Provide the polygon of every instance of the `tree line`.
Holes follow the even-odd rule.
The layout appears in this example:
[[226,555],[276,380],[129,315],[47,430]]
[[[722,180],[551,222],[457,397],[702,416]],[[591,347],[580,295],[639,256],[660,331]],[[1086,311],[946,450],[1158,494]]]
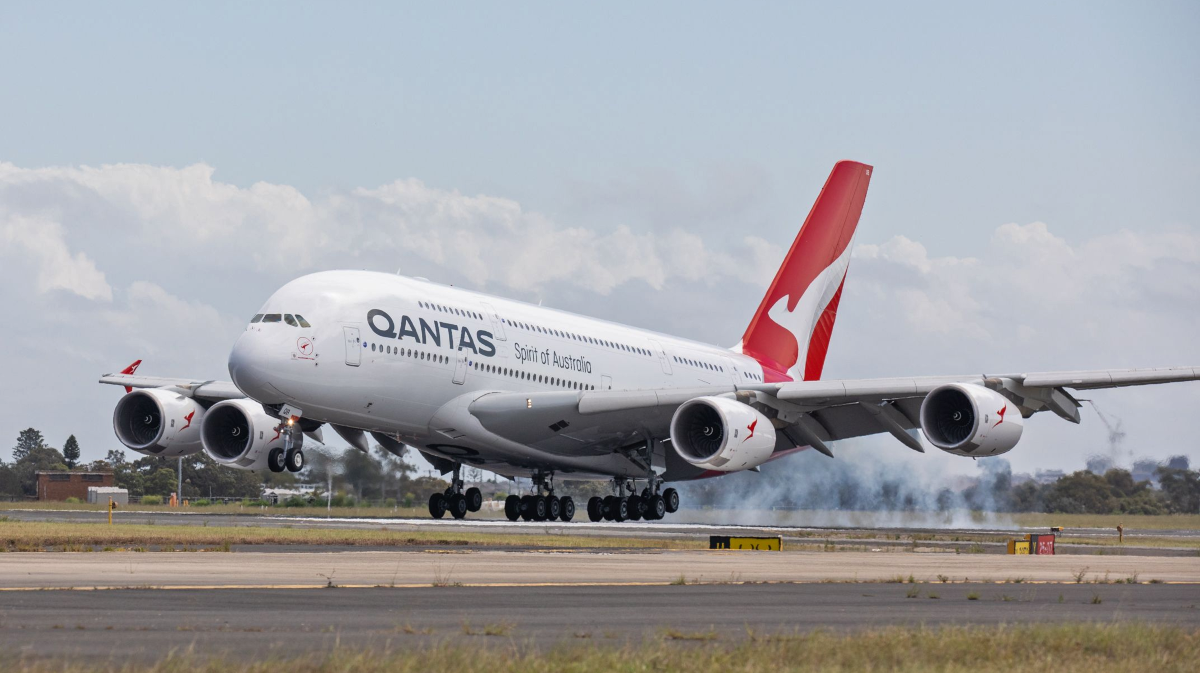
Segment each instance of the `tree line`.
[[[959,491],[920,482],[883,465],[877,469],[836,461],[811,461],[800,463],[792,456],[759,473],[744,473],[679,485],[690,507],[745,507],[895,511],[947,511],[955,509],[1007,512],[1165,514],[1170,513],[1200,513],[1200,472],[1186,468],[1187,461],[1178,459],[1158,467],[1151,479],[1135,480],[1131,471],[1115,468],[1099,474],[1085,469],[1044,484],[1031,480],[1015,483],[1009,462],[999,457],[977,461],[982,472],[973,485]],[[182,498],[259,498],[266,488],[287,488],[309,483],[323,489],[332,484],[335,505],[384,501],[409,506],[422,506],[431,493],[444,491],[448,481],[430,476],[417,476],[413,465],[376,445],[371,452],[306,448],[307,465],[300,474],[225,469],[202,451],[182,458]],[[80,446],[72,434],[59,449],[48,445],[40,430],[29,428],[20,432],[9,464],[0,459],[0,497],[35,497],[37,471],[78,470],[113,472],[115,483],[135,496],[167,496],[179,488],[179,459],[145,456],[130,461],[123,450],[110,450],[104,459],[81,464]],[[581,498],[610,493],[607,482],[563,482],[564,491]],[[498,485],[485,491],[502,495],[517,490],[517,485]]]

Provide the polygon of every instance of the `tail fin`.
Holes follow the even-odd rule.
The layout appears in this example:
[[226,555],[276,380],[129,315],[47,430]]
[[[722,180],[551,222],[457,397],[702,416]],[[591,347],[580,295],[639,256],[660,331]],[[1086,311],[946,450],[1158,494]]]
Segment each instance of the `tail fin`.
[[862,163],[843,161],[835,165],[742,339],[740,351],[754,358],[763,366],[767,381],[802,380],[820,379],[850,258],[851,243],[864,203],[872,168]]

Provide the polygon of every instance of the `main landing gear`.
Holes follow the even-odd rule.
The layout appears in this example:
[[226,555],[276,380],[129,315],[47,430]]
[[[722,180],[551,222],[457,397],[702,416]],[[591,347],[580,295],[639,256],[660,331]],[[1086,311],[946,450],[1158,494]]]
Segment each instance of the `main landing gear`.
[[638,494],[632,480],[618,479],[614,481],[616,494],[602,498],[594,497],[590,498],[587,507],[588,518],[593,522],[605,521],[646,520],[658,520],[664,518],[667,513],[673,513],[678,510],[680,502],[678,493],[674,487],[659,491],[663,481],[656,479]]
[[286,470],[295,473],[301,471],[305,464],[304,455],[301,449],[303,441],[302,431],[299,425],[290,425],[284,421],[277,429],[283,434],[285,446],[281,448],[275,448],[270,450],[267,457],[267,466],[270,471],[280,473]]
[[451,486],[443,493],[435,493],[430,496],[428,505],[431,516],[436,519],[441,519],[448,512],[456,519],[463,519],[468,512],[478,512],[482,506],[482,494],[479,488],[473,487],[463,490],[464,483],[460,477],[461,471],[461,464],[456,463]]
[[570,496],[559,497],[554,495],[553,478],[540,472],[533,476],[535,493],[522,496],[510,495],[505,500],[505,515],[511,522],[520,518],[526,521],[539,521],[560,520],[564,522],[570,522],[575,514],[575,504]]

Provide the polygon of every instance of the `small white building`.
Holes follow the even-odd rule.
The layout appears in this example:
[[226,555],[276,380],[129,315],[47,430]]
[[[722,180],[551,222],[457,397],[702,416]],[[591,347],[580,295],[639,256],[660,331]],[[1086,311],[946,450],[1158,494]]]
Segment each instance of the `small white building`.
[[89,487],[87,491],[87,502],[90,504],[106,504],[110,498],[117,504],[123,506],[128,504],[128,490],[124,488],[112,487]]

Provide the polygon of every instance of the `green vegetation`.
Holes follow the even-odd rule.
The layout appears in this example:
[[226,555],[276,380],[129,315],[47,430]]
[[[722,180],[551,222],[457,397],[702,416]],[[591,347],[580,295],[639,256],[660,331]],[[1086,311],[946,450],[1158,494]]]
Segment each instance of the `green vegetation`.
[[1200,653],[1200,631],[1138,624],[1088,624],[926,628],[891,628],[850,633],[762,634],[754,632],[719,634],[712,630],[692,633],[668,628],[638,644],[609,643],[589,632],[576,633],[572,641],[549,649],[513,646],[524,637],[519,623],[476,627],[463,623],[463,635],[494,636],[429,643],[428,630],[406,625],[395,629],[386,649],[336,648],[326,652],[244,661],[205,656],[190,649],[156,661],[70,661],[9,657],[11,673],[253,673],[411,673],[427,671],[453,671],[457,673],[510,673],[676,671],[699,673],[734,671],[797,672],[892,671],[904,672],[985,673],[1048,669],[1060,673],[1107,673],[1142,670],[1171,673],[1193,670]]
[[548,535],[539,531],[527,534],[418,531],[343,529],[320,529],[276,527],[120,524],[112,526],[86,523],[0,521],[0,551],[89,550],[144,548],[228,548],[232,545],[291,544],[398,547],[445,545],[463,546],[480,545],[506,547],[581,548],[707,549],[707,540],[681,540],[572,535]]

